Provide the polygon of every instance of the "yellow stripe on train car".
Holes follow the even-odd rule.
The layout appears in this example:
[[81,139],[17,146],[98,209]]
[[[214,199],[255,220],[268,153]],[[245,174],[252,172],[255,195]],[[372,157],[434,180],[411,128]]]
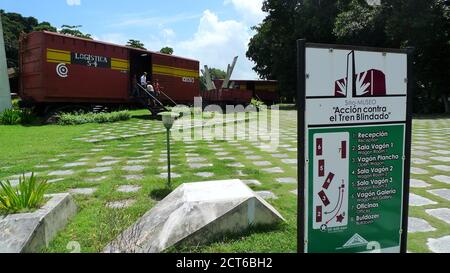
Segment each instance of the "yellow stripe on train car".
[[114,70],[129,70],[129,62],[126,60],[114,58],[111,58],[111,68]]
[[169,76],[184,77],[199,78],[199,72],[195,70],[186,69],[168,66],[160,65],[153,65],[153,74],[157,74]]
[[62,63],[66,63],[70,64],[71,62],[71,56],[70,51],[66,51],[53,49],[47,48],[47,62]]

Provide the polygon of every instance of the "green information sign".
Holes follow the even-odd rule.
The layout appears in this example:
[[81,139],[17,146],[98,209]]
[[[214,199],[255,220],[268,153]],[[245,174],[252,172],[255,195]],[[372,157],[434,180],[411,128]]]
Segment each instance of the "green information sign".
[[305,44],[301,41],[299,45],[299,99],[304,102],[303,109],[299,111],[299,142],[304,144],[299,153],[299,163],[304,161],[304,168],[299,166],[299,180],[302,184],[299,188],[299,235],[300,251],[316,253],[397,252],[405,251],[406,243],[408,196],[409,188],[410,129],[411,123],[408,106],[410,102],[407,95],[408,86],[407,55],[405,51],[358,48],[316,44]]

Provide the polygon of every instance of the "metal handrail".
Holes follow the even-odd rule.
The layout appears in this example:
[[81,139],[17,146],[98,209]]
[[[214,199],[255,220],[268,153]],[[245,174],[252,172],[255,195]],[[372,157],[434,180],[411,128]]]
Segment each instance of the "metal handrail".
[[139,87],[148,95],[158,103],[162,106],[164,107],[164,105],[154,96],[145,88],[139,84],[137,82],[137,86]]
[[157,91],[161,93],[165,96],[165,97],[169,99],[174,105],[175,106],[177,106],[177,103],[173,100],[165,93],[161,90]]

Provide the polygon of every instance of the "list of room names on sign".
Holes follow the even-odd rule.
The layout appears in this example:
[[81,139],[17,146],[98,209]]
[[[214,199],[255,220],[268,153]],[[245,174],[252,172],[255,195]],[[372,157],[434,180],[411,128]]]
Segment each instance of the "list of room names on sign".
[[[351,208],[355,210],[354,217],[350,220],[359,225],[371,224],[378,220],[382,220],[383,216],[381,208],[386,204],[390,206],[391,200],[399,200],[401,196],[401,188],[402,176],[403,142],[395,138],[399,135],[395,133],[396,126],[394,130],[390,129],[381,128],[377,131],[352,133],[352,136],[355,140],[352,146],[351,171],[350,180],[354,191],[351,197],[354,204]],[[401,131],[402,127],[397,129]]]

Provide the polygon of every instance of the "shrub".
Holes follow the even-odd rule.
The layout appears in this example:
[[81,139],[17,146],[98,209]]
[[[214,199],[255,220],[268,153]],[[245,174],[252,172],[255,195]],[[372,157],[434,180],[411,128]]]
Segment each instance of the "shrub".
[[58,116],[58,125],[73,125],[89,123],[103,123],[121,121],[127,120],[131,118],[131,114],[127,111],[117,111],[119,112],[103,113],[85,113],[81,112],[75,113],[63,113]]
[[16,109],[6,109],[1,113],[0,114],[0,123],[4,125],[13,125],[20,124],[21,120],[21,111]]
[[264,106],[264,102],[254,98],[253,97],[250,103],[253,107],[255,107],[258,111],[262,109],[261,108]]
[[0,124],[5,125],[6,125],[29,124],[35,120],[35,117],[31,109],[27,109],[25,108],[23,109],[13,108],[11,109],[6,109],[2,112],[0,114]]
[[16,187],[12,186],[9,181],[4,182],[0,181],[0,211],[3,211],[7,213],[13,213],[35,209],[39,208],[42,204],[44,200],[44,194],[48,187],[47,180],[39,180],[34,176],[33,172],[32,175],[28,178],[24,175],[19,178],[19,183]]

